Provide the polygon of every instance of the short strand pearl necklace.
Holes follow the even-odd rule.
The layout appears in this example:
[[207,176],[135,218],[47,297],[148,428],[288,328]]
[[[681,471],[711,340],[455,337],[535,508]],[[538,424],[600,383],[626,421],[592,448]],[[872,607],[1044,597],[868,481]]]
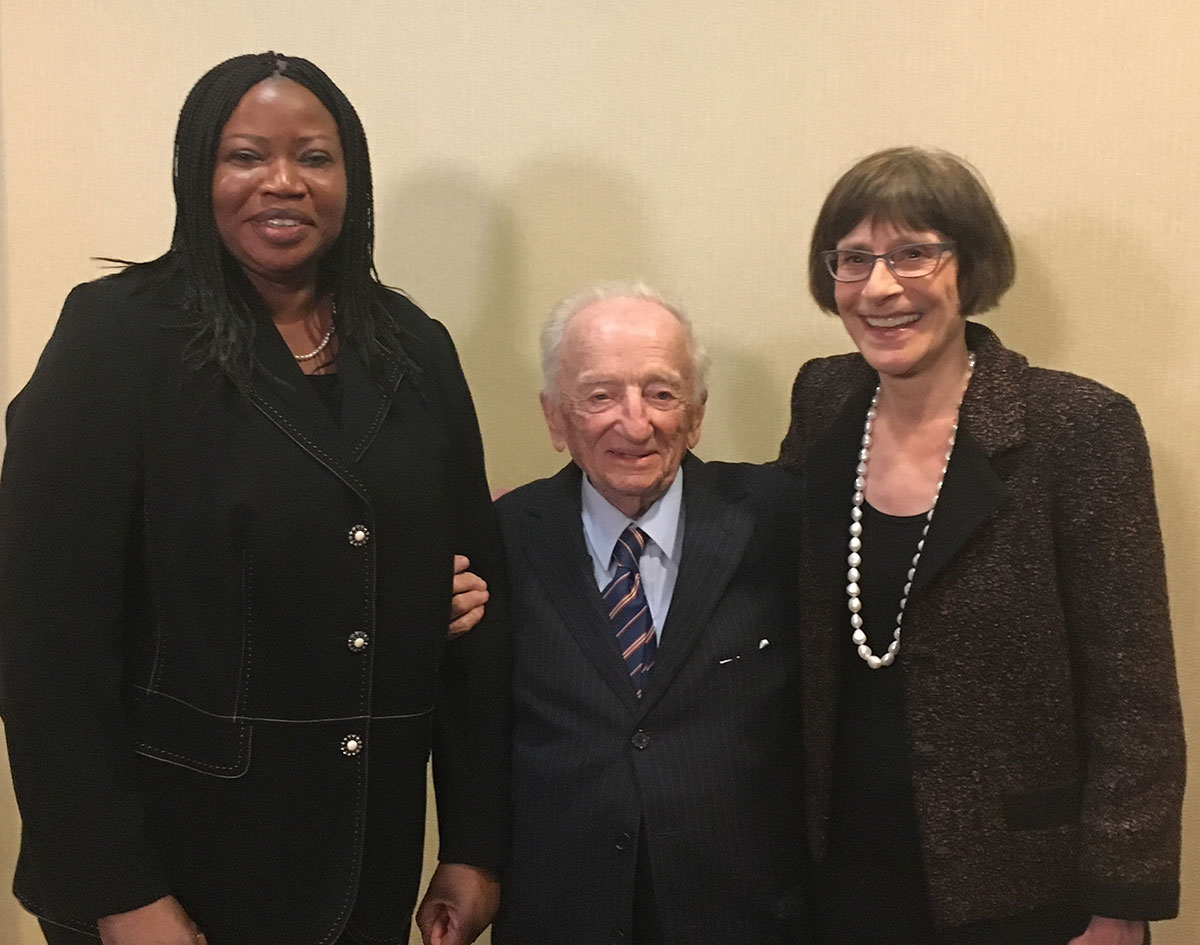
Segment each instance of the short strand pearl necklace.
[[[877,385],[867,412],[856,471],[855,488],[852,500],[847,579],[847,592],[853,643],[859,656],[872,670],[892,665],[900,649],[901,627],[907,600],[940,494],[956,438],[961,400],[950,433],[944,462],[929,510],[908,571],[900,602],[892,641],[883,655],[876,656],[869,645],[864,631],[859,587],[863,528],[863,510],[872,426],[877,414],[876,407],[880,391]],[[968,358],[968,384],[975,367],[975,354],[970,352]]]
[[305,362],[313,359],[323,352],[328,345],[335,331],[335,321],[337,313],[336,307],[336,303],[331,303],[331,311],[330,326],[318,346],[311,353],[300,355],[292,355],[297,362]]

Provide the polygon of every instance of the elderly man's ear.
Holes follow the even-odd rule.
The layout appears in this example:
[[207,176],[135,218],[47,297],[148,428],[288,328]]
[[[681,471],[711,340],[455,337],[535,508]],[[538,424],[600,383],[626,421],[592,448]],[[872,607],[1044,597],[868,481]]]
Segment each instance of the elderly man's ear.
[[687,441],[689,449],[694,449],[699,441],[701,434],[702,423],[705,415],[707,395],[707,392],[699,403],[689,409],[693,412]]
[[546,392],[539,393],[539,399],[547,425],[551,441],[556,451],[561,452],[565,450],[567,445],[566,432],[566,421],[561,407],[558,402],[549,398]]

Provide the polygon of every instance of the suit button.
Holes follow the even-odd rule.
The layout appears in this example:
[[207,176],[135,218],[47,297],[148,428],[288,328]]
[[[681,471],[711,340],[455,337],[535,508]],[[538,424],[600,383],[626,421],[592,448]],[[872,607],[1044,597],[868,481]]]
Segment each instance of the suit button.
[[631,835],[627,832],[623,832],[617,836],[615,844],[615,849],[619,851],[626,851],[631,847],[632,841]]
[[349,543],[356,547],[361,547],[366,545],[370,538],[370,531],[365,525],[359,524],[350,528],[348,535]]
[[651,739],[648,732],[639,729],[632,737],[631,742],[634,747],[642,751],[649,746]]
[[361,752],[363,744],[362,738],[354,733],[343,737],[341,744],[341,750],[344,755],[349,756],[353,756],[357,755]]
[[369,643],[369,635],[361,631],[356,631],[349,636],[347,642],[348,648],[353,652],[361,652],[365,650]]

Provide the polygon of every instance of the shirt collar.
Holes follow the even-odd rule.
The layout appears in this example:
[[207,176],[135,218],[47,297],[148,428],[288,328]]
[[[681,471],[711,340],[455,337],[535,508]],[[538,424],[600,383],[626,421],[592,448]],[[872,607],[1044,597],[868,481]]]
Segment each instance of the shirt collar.
[[[612,505],[592,486],[586,474],[582,476],[582,514],[584,528],[591,545],[597,552],[610,554],[617,540],[628,525],[633,524],[642,529],[669,560],[678,563],[680,550],[677,546],[681,532],[683,471],[680,467],[668,489],[638,520],[631,519]],[[610,562],[604,559],[600,566],[607,568]]]

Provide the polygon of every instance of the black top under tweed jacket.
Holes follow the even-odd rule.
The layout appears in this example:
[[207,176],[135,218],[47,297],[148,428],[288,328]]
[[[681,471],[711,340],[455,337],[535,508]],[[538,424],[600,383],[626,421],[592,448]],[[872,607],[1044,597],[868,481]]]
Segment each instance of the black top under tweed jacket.
[[574,466],[508,494],[498,504],[511,571],[514,623],[513,853],[494,934],[496,945],[603,945],[629,940],[639,833],[643,830],[667,945],[792,942],[803,917],[804,853],[800,778],[799,659],[795,590],[799,524],[799,482],[791,474],[772,468],[702,462],[689,455],[683,465],[684,542],[678,578],[648,687],[639,702],[601,600],[585,544],[581,515],[581,472]]
[[[256,372],[244,393],[214,369],[186,370],[177,285],[148,283],[141,269],[75,288],[29,384],[11,405],[0,498],[0,699],[23,826],[15,893],[30,910],[57,923],[94,932],[93,920],[174,893],[214,945],[316,945],[333,941],[347,923],[374,942],[404,938],[421,866],[426,767],[432,745],[444,859],[498,868],[506,841],[508,646],[503,566],[473,408],[449,335],[408,301],[381,288],[380,297],[423,376],[418,382],[388,355],[376,381],[347,344],[339,357],[342,424],[335,423],[269,321],[258,326]],[[454,551],[466,553],[494,591],[486,623],[458,641],[445,641]]]
[[[979,359],[961,408],[958,439],[905,612],[903,648],[894,671],[902,673],[915,805],[933,918],[941,928],[1067,904],[1086,913],[1133,919],[1171,918],[1178,909],[1181,806],[1186,761],[1148,446],[1135,409],[1126,398],[1086,378],[1031,367],[980,324],[967,323],[967,342]],[[807,362],[794,383],[791,428],[782,445],[780,463],[806,472],[809,534],[801,574],[808,834],[815,857],[825,852],[839,660],[851,646],[843,587],[850,497],[863,420],[877,377],[861,356],[854,354]]]

